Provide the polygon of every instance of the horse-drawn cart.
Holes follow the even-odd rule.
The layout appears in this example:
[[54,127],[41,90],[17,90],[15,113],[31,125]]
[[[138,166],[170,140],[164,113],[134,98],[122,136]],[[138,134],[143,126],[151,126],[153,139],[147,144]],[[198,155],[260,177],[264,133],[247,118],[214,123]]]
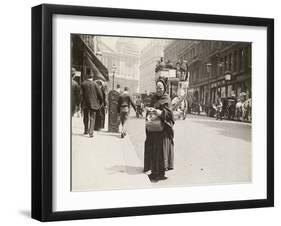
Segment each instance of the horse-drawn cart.
[[161,59],[156,66],[155,73],[156,80],[160,78],[164,80],[166,82],[167,88],[167,92],[169,95],[172,101],[172,107],[175,118],[180,119],[185,119],[186,117],[188,104],[187,103],[187,99],[188,77],[188,72],[187,67],[188,69],[186,62],[182,62],[182,63],[177,62],[175,66],[174,67],[172,63],[168,61],[167,60],[164,64],[162,57]]

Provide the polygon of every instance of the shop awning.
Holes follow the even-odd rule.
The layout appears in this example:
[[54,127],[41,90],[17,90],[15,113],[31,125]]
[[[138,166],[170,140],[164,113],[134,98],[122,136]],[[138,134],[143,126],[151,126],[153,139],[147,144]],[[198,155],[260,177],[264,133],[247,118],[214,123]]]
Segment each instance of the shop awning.
[[83,40],[79,37],[78,39],[81,43],[81,47],[84,48],[86,54],[85,55],[86,59],[86,63],[88,67],[92,68],[92,69],[95,73],[95,77],[96,75],[97,79],[100,79],[104,81],[109,81],[108,69],[104,66],[102,62],[98,59],[94,53]]

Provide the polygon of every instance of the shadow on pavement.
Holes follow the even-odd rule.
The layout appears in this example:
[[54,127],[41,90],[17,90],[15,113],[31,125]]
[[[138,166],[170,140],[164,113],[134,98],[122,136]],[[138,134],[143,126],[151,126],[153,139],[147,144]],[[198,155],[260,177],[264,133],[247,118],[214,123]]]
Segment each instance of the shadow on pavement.
[[98,131],[98,134],[102,136],[111,136],[119,138],[121,138],[121,137],[120,133],[115,133],[103,131]]
[[240,139],[244,140],[248,142],[251,142],[251,126],[250,124],[236,123],[222,123],[225,121],[205,121],[199,120],[197,121],[195,120],[192,122],[200,124],[206,127],[212,127],[217,129],[216,132],[220,135],[228,137]]
[[114,166],[110,167],[112,168],[107,168],[108,172],[109,170],[111,174],[120,173],[126,173],[130,175],[136,175],[141,174],[143,173],[143,169],[142,167],[138,167],[125,165],[116,165]]
[[72,136],[78,136],[83,137],[87,137],[87,135],[85,135],[82,133],[78,133],[72,132]]
[[[107,132],[101,131],[103,132],[99,131],[97,132],[96,130],[94,133],[94,137],[97,136],[110,136],[114,137],[121,138],[121,135],[118,133],[113,133]],[[82,133],[72,132],[72,135],[75,136],[85,137],[89,137],[89,135],[85,135]]]

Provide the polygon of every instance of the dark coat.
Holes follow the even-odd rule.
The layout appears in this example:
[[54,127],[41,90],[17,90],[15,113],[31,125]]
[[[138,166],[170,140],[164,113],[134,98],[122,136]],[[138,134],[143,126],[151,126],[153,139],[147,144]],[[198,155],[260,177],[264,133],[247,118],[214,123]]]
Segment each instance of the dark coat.
[[166,93],[160,97],[156,95],[153,96],[151,101],[150,106],[162,111],[160,117],[164,125],[163,131],[159,132],[150,132],[146,130],[146,135],[144,157],[144,172],[151,170],[153,175],[158,176],[162,176],[165,174],[165,170],[172,169],[174,168],[174,142],[173,140],[174,136],[174,132],[173,128],[174,124],[174,119],[171,105],[171,101],[168,95]]
[[134,109],[135,110],[136,110],[136,106],[133,100],[132,101],[132,97],[129,94],[125,92],[126,93],[122,93],[119,98],[118,103],[118,112],[120,113],[121,106],[122,107],[126,107],[130,108],[131,104],[132,106]]
[[103,100],[100,108],[96,115],[96,121],[94,130],[98,131],[99,129],[103,129],[105,126],[105,121],[106,109],[105,109],[107,105],[106,95],[105,90],[102,86],[101,89]]
[[103,99],[102,93],[96,82],[89,80],[84,80],[81,85],[82,95],[82,104],[83,108],[86,108],[96,110],[100,109]]
[[80,104],[80,87],[77,82],[73,79],[72,80],[72,84],[71,95],[72,107],[74,107]]

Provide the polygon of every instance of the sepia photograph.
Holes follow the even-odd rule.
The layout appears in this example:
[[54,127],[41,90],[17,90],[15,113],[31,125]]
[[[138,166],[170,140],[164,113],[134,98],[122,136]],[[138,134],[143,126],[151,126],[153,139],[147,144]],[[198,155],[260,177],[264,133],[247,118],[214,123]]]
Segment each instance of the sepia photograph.
[[32,217],[41,221],[49,221],[117,217],[268,207],[274,206],[274,19],[266,18],[127,9],[43,4],[32,8]]
[[189,186],[223,185],[252,183],[252,144],[251,140],[252,90],[252,43],[232,41],[136,37],[106,36],[91,34],[71,34],[71,121],[71,191],[78,191],[157,188]]

